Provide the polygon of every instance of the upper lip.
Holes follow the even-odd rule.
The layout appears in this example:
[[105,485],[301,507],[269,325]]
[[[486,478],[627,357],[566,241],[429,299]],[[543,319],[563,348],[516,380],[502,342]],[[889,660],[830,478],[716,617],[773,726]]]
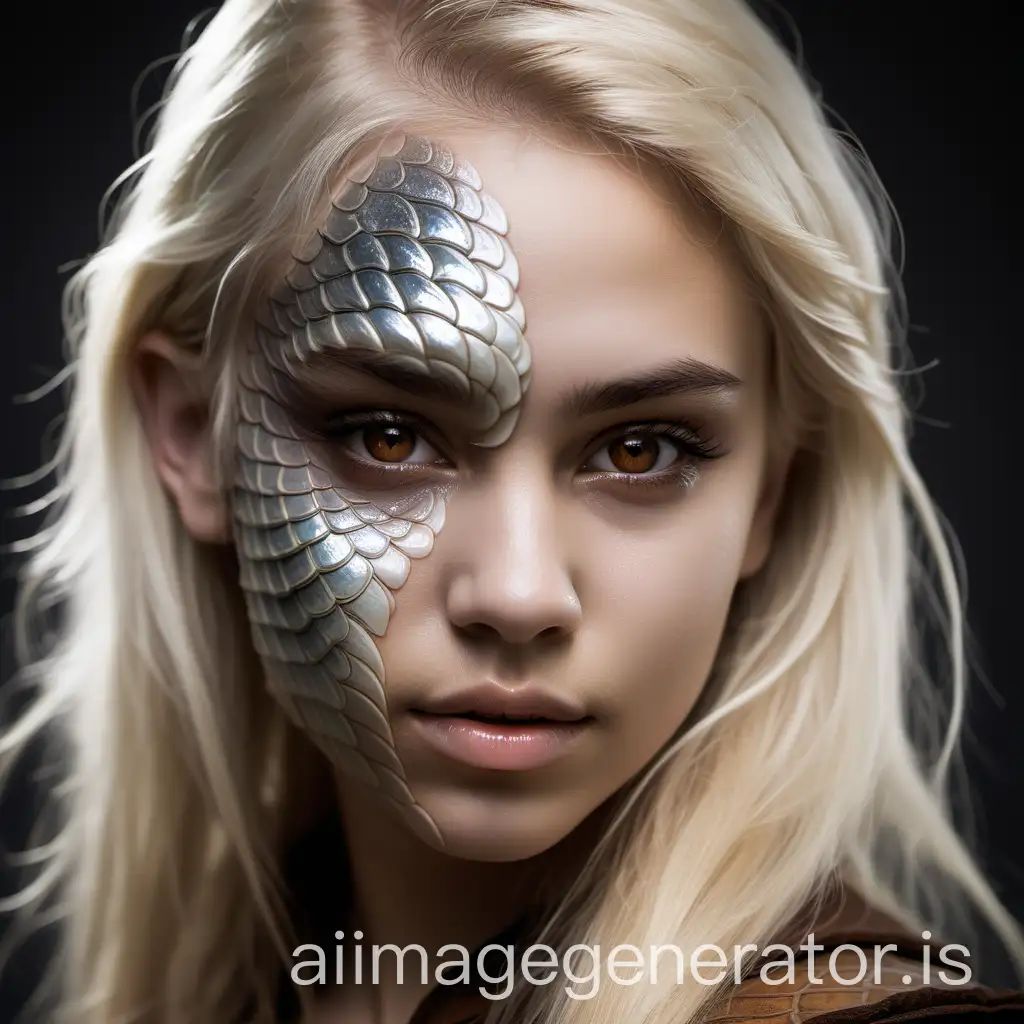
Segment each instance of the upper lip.
[[528,684],[511,689],[494,684],[484,684],[430,701],[417,709],[426,713],[442,715],[469,715],[543,718],[558,721],[577,721],[589,717],[580,706],[569,699]]

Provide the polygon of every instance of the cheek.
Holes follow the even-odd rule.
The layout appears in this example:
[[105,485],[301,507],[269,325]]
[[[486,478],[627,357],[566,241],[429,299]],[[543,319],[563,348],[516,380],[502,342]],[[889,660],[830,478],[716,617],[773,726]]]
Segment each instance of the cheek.
[[592,640],[590,656],[602,679],[602,698],[614,711],[621,759],[617,769],[631,772],[639,769],[676,730],[698,699],[714,663],[742,565],[749,522],[747,503],[710,502],[681,507],[655,526],[606,537],[601,546],[610,553],[599,578],[592,580],[588,631]]

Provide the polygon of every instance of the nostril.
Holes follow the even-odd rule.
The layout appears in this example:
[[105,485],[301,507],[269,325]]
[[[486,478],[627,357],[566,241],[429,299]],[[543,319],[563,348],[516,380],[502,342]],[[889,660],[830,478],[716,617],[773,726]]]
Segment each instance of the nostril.
[[475,621],[455,626],[456,631],[465,641],[475,645],[513,644],[517,645],[533,643],[541,643],[547,646],[567,638],[570,632],[560,625],[550,625],[533,633],[528,627],[515,631],[500,629],[484,621]]
[[498,630],[486,622],[476,621],[467,623],[456,625],[456,631],[469,641],[480,643],[493,643],[502,639]]

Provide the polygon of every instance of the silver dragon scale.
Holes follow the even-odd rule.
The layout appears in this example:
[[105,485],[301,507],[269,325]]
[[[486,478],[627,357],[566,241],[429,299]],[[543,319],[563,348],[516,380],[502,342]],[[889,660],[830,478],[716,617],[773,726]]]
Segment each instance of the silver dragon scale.
[[281,381],[319,350],[371,354],[410,373],[445,378],[465,395],[465,407],[475,426],[474,443],[500,445],[512,430],[529,380],[530,356],[524,337],[525,315],[517,294],[518,266],[506,238],[508,221],[501,207],[482,191],[478,173],[444,146],[414,136],[398,135],[387,138],[344,182],[324,223],[296,259],[283,294],[270,301],[274,327],[257,326],[240,378],[236,473],[233,508],[241,577],[254,639],[273,695],[339,767],[388,795],[416,831],[436,845],[444,845],[437,827],[411,794],[389,725],[383,662],[373,638],[383,635],[395,605],[394,593],[408,578],[411,559],[427,556],[444,519],[443,498],[434,491],[383,507],[355,493],[323,466],[290,417]]

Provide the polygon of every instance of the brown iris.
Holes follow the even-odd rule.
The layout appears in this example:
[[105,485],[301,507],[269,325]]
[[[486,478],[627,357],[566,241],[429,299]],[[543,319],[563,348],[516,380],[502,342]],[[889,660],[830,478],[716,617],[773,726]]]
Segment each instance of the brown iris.
[[622,473],[643,473],[648,471],[656,464],[660,446],[656,437],[628,436],[617,440],[609,445],[607,450],[611,463]]
[[407,459],[415,449],[416,434],[410,429],[400,425],[377,425],[363,428],[363,442],[371,456],[381,462],[396,463]]

